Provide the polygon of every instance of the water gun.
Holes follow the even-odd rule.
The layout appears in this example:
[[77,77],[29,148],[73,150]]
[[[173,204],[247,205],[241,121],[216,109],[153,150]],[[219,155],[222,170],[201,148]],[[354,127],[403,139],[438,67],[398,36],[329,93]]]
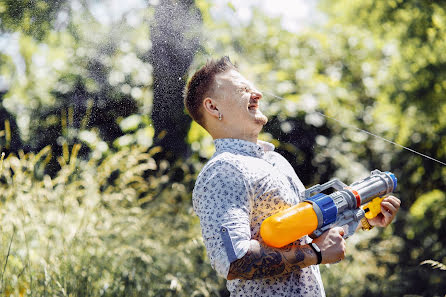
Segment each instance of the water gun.
[[[378,170],[373,170],[369,176],[348,186],[337,179],[332,180],[322,185],[318,184],[306,190],[304,201],[269,217],[264,220],[260,229],[260,234],[264,242],[269,246],[279,248],[295,241],[305,235],[309,235],[313,238],[319,237],[322,233],[331,228],[339,226],[344,228],[344,238],[347,238],[355,232],[359,224],[364,217],[368,218],[372,218],[379,214],[381,209],[380,204],[384,197],[395,190],[397,186],[397,180],[394,174],[390,172],[382,172]],[[330,188],[337,190],[329,194],[320,193]]]

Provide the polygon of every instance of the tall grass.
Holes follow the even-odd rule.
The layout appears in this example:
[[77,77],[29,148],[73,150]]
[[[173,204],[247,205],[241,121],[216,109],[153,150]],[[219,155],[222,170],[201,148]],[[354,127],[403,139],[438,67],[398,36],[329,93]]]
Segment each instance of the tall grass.
[[[218,279],[212,270],[206,256],[197,219],[192,210],[190,199],[193,185],[200,166],[197,160],[179,161],[173,165],[166,161],[155,162],[153,155],[159,151],[157,147],[150,151],[136,146],[123,148],[98,159],[80,160],[77,156],[80,146],[75,144],[71,149],[65,148],[63,156],[58,158],[61,168],[54,177],[45,174],[45,167],[51,157],[51,148],[47,147],[38,153],[10,155],[0,163],[0,296],[220,296],[225,294],[223,278]],[[391,226],[381,231],[360,232],[347,241],[348,258],[340,263],[332,266],[326,265],[321,267],[326,292],[334,296],[377,296],[386,291],[388,296],[402,290],[393,287],[397,274],[389,268],[398,264],[398,252],[404,248],[402,241],[392,236]],[[425,261],[424,263],[443,269],[439,262]]]
[[199,228],[190,203],[191,189],[195,176],[193,165],[187,161],[170,164],[166,161],[156,164],[153,158],[154,150],[147,152],[143,148],[135,147],[124,148],[103,159],[79,160],[77,156],[80,146],[75,144],[69,153],[58,159],[62,169],[53,177],[44,174],[44,167],[51,157],[51,149],[47,147],[38,153],[11,155],[4,159],[0,177],[0,295],[11,296],[215,296],[222,287],[222,281],[217,279],[207,262]]

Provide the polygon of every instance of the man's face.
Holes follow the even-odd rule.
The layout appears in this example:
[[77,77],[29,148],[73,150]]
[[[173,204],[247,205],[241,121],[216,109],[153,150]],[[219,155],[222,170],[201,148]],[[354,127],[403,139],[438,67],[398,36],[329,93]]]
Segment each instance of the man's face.
[[[259,102],[263,95],[245,78],[237,70],[230,70],[223,73],[217,74],[215,78],[215,84],[214,95],[218,103],[218,109],[222,116],[222,120],[226,127],[230,128],[234,133],[233,137],[242,138],[243,133],[259,133],[262,128],[267,122],[267,117],[260,111]],[[242,135],[235,135],[238,133]]]

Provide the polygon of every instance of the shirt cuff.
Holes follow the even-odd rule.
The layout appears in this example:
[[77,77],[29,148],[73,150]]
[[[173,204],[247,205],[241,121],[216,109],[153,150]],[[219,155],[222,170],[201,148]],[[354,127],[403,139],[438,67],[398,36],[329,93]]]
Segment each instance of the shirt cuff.
[[247,239],[246,234],[241,234],[237,232],[237,228],[234,226],[227,226],[223,225],[220,229],[220,235],[223,242],[224,248],[225,253],[218,258],[221,258],[217,262],[215,267],[218,273],[226,278],[229,271],[230,264],[235,261],[241,258],[246,254],[249,249],[250,245],[250,240],[249,235]]

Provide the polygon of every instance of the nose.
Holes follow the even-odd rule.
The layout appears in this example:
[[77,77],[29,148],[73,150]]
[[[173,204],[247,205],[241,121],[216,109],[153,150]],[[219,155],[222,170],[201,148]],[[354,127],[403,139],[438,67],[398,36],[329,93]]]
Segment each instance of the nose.
[[259,91],[257,90],[253,90],[251,94],[251,99],[258,100],[262,99],[263,98],[263,94]]

